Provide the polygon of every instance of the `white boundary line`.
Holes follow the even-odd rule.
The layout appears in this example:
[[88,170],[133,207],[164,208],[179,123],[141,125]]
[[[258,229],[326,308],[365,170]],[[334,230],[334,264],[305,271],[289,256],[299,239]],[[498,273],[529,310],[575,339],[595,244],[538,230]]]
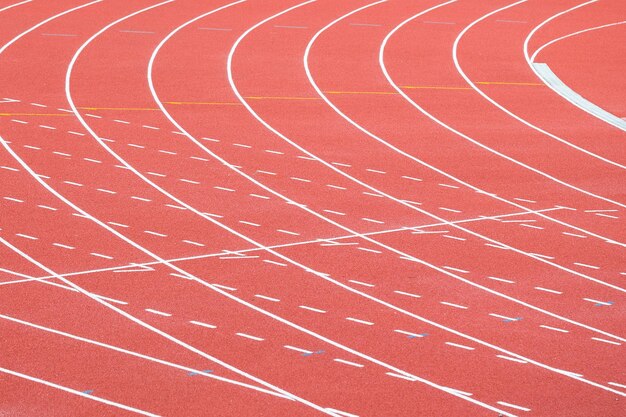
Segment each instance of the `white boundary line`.
[[4,12],[5,11],[13,8],[22,5],[32,2],[32,0],[25,0],[20,2],[6,6],[0,9],[0,12]]
[[[622,169],[626,169],[626,166],[594,153],[576,145],[537,126],[510,111],[490,97],[475,85],[465,73],[460,65],[458,58],[458,45],[463,37],[472,27],[486,19],[502,11],[526,2],[528,0],[521,0],[486,14],[473,22],[463,29],[455,40],[453,46],[452,55],[455,66],[458,72],[471,88],[486,100],[506,114],[516,120],[544,135],[576,150],[597,159]],[[622,207],[626,207],[626,205],[597,194],[575,187],[576,190],[605,201]]]
[[[538,54],[545,48],[559,41],[584,33],[596,30],[614,26],[626,23],[626,21],[621,21],[585,29],[574,32],[554,39],[544,44],[535,51],[531,57],[529,57],[529,44],[535,33],[548,23],[557,18],[572,11],[590,4],[598,2],[596,0],[591,0],[568,9],[552,16],[541,23],[531,31],[525,40],[524,45],[524,52],[525,58],[528,64],[535,73],[545,84],[562,97],[583,110],[604,121],[622,130],[626,131],[626,122],[619,118],[607,112],[607,115],[598,114],[587,107],[565,95],[565,94],[547,81],[533,64]],[[594,106],[594,104],[586,101]],[[598,107],[603,112],[604,110]]]
[[94,401],[102,403],[113,407],[118,408],[138,414],[153,417],[159,417],[158,415],[132,407],[109,400],[89,394],[70,388],[48,381],[28,375],[0,367],[0,373],[4,373],[16,377],[40,384],[66,392],[75,395]]

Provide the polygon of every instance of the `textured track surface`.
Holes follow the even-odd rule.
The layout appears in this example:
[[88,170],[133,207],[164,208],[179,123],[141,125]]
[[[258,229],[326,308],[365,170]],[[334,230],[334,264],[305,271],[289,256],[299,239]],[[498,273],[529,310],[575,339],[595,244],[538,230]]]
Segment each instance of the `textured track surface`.
[[419,1],[168,0],[26,1],[0,0],[0,373],[0,416],[359,416],[622,416],[626,415],[626,133],[566,101],[534,75],[532,62],[546,63],[570,89],[614,115],[625,118],[626,72],[626,6],[619,0]]

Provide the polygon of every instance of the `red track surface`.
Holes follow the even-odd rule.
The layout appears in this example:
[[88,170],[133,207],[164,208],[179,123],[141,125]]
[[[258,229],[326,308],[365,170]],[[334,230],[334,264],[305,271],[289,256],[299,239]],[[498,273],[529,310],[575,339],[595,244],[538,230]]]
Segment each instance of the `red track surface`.
[[[482,1],[266,1],[225,2],[209,1],[4,1],[0,1],[0,144],[0,416],[146,415],[213,416],[624,416],[626,391],[626,255],[626,149],[624,132],[572,105],[540,82],[523,56],[527,39],[530,53],[559,37],[626,19],[623,1],[594,1],[550,20],[529,36],[543,21],[582,3],[574,0]],[[624,117],[624,24],[573,35],[544,48],[538,56],[572,89],[617,116]]]

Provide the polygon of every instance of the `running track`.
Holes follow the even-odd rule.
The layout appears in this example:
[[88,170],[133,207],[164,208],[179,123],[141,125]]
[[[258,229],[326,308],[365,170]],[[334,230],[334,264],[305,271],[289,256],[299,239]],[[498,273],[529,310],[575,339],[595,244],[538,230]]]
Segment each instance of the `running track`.
[[626,132],[562,98],[535,74],[533,63],[545,63],[570,89],[614,116],[624,119],[626,8],[620,0],[530,0],[246,1],[0,0],[0,8],[0,347],[0,416],[158,415],[163,416],[622,416],[626,414],[626,253]]

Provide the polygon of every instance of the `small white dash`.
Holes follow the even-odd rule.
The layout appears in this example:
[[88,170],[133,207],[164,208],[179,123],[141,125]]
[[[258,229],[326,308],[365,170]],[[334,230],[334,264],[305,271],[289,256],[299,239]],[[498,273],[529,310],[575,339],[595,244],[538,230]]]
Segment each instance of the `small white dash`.
[[195,156],[191,156],[190,159],[192,159],[197,160],[205,162],[209,162],[209,159]]
[[0,166],[0,168],[11,171],[18,172],[19,172],[19,169],[18,169],[11,167],[4,166]]
[[102,119],[102,116],[94,115],[95,114],[90,114],[86,113],[86,116],[99,119]]
[[223,285],[214,283],[212,285],[218,288],[230,291],[236,291],[237,289],[235,288]]
[[261,225],[256,223],[240,220],[241,221],[237,221],[240,223],[256,227],[260,227]]
[[213,188],[224,191],[232,192],[236,192],[235,191],[234,189],[226,188],[227,187],[214,186]]
[[40,206],[40,208],[52,211],[57,211],[58,209],[56,208],[44,205],[38,205],[39,208]]
[[414,181],[417,181],[420,182],[424,180],[418,178],[407,176],[402,176],[402,178]]
[[299,308],[300,308],[311,311],[319,313],[326,313],[326,311],[324,310],[319,309],[302,305],[300,305]]
[[184,179],[180,179],[181,182],[183,182],[196,185],[202,184],[199,182],[194,180]]
[[57,151],[53,151],[52,153],[57,155],[66,157],[70,157],[73,155]]
[[440,304],[449,306],[461,309],[468,309],[468,307],[452,303],[443,301],[441,301]]
[[327,187],[341,190],[345,190],[348,189],[344,187],[331,184],[326,184]]
[[384,171],[373,169],[371,169],[367,168],[366,171],[374,173],[382,174],[386,174],[386,172]]
[[513,321],[517,321],[515,320],[517,319],[506,316],[494,313],[489,313],[490,316],[506,320]]
[[126,145],[128,145],[128,146],[141,149],[145,149],[145,146],[131,143],[130,143]]
[[302,353],[308,354],[312,354],[313,352],[311,351],[296,347],[288,345],[284,345],[284,348]]
[[346,215],[345,213],[331,210],[324,209],[323,211],[326,212],[333,214],[344,216]]
[[384,224],[384,222],[378,220],[367,218],[362,218],[362,220],[369,222],[375,223],[378,224]]
[[406,292],[402,291],[394,290],[394,294],[395,293],[406,296],[416,298],[421,298],[421,296],[419,295]]
[[451,342],[445,342],[447,345],[463,349],[468,350],[475,350],[475,348],[459,344],[458,344]]
[[562,234],[575,237],[582,238],[587,238],[587,236],[578,234],[576,234],[568,232],[562,232]]
[[613,382],[608,382],[609,385],[615,386],[621,388],[626,389],[626,385],[621,384]]
[[268,175],[276,176],[277,174],[273,172],[262,170],[257,170],[258,173],[260,173]]
[[450,239],[462,241],[466,241],[467,239],[459,237],[448,235],[443,235],[441,236]]
[[417,338],[421,338],[425,336],[422,334],[417,334],[402,330],[396,329],[393,331],[399,333],[406,335]]
[[56,127],[54,127],[46,125],[39,125],[39,127],[50,130],[56,130]]
[[348,361],[341,359],[335,358],[334,361],[344,364],[360,368],[363,368],[364,366],[364,365],[353,362]]
[[28,235],[19,233],[16,233],[16,236],[24,238],[31,240],[39,240],[37,239],[39,238]]
[[42,104],[36,103],[29,103],[33,106],[45,108],[48,106]]
[[534,287],[536,290],[543,291],[555,294],[562,294],[562,292],[560,291],[550,289],[542,287]]
[[41,148],[35,146],[29,145],[24,145],[25,148],[36,150],[41,150]]
[[296,236],[300,236],[300,234],[295,232],[290,231],[282,229],[277,229],[278,232],[287,234]]
[[600,267],[587,264],[575,262],[572,264],[579,266],[588,268],[597,270],[601,268]]
[[604,339],[595,337],[592,337],[591,339],[602,342],[609,344],[617,345],[621,345],[621,343]]
[[280,302],[280,299],[275,298],[258,294],[255,294],[255,298],[256,297],[269,301],[276,302]]
[[263,262],[268,263],[275,265],[284,267],[289,266],[286,264],[270,260],[263,260]]
[[142,127],[149,129],[156,130],[160,130],[160,128],[148,125],[142,125]]
[[360,285],[368,287],[375,287],[375,285],[355,280],[350,280],[348,281],[359,285]]
[[145,311],[158,315],[166,317],[170,317],[173,315],[168,313],[167,313],[152,309],[146,308]]
[[115,122],[125,124],[130,124],[130,122],[124,120],[114,119],[112,120]]
[[371,326],[375,324],[372,322],[362,320],[350,317],[346,317],[346,320],[354,322]]
[[266,148],[265,152],[273,154],[282,155],[284,155],[284,153],[279,151],[271,150],[267,150]]
[[258,337],[250,335],[243,333],[236,333],[236,335],[256,341],[264,341],[265,339]]
[[241,147],[246,148],[252,148],[252,146],[244,144],[234,143],[233,142],[233,146]]
[[386,372],[386,375],[401,379],[407,380],[413,382],[415,381],[415,378],[410,377],[405,375],[398,374],[390,372]]
[[297,158],[302,159],[314,161],[317,159],[308,156],[304,156],[300,155],[298,156],[297,157]]
[[601,301],[593,299],[587,298],[583,298],[583,300],[598,304],[604,305],[607,306],[611,305],[611,303]]
[[129,198],[145,202],[151,202],[152,200],[145,198],[134,196],[132,196]]
[[587,213],[591,213],[608,212],[616,212],[619,210],[615,209],[600,209],[598,210],[586,210],[583,212]]
[[524,223],[520,223],[519,225],[524,227],[536,229],[542,230],[545,228],[538,226]]
[[212,138],[204,137],[200,138],[203,140],[214,142],[220,142],[220,140]]
[[251,196],[257,198],[269,200],[271,198],[266,196],[255,194],[251,193],[253,194],[248,194]]
[[170,155],[177,155],[177,153],[172,151],[163,150],[159,150],[158,152]]
[[531,409],[513,404],[501,401],[496,402],[501,405],[523,411],[531,411]]
[[461,273],[465,273],[465,274],[469,273],[469,271],[461,269],[448,266],[444,266],[441,268],[445,269]]
[[115,222],[114,222],[110,221],[112,222],[107,222],[108,224],[119,227],[125,228],[129,228],[129,226],[127,225]]
[[89,253],[93,256],[102,258],[111,260],[114,259],[114,258],[110,256],[97,253],[93,252],[95,253]]
[[440,210],[442,210],[455,213],[462,213],[462,211],[448,208],[444,207],[439,207]]
[[11,197],[2,197],[5,199],[9,201],[11,201],[19,203],[24,203],[24,201],[22,200]]
[[377,250],[361,247],[356,248],[359,250],[360,250],[373,253],[381,254],[382,252]]
[[28,122],[16,119],[11,119],[11,121],[16,123],[23,124],[28,124]]
[[165,204],[166,207],[168,207],[180,210],[186,210],[186,208],[184,207],[179,206],[170,204]]
[[72,131],[68,131],[68,133],[73,135],[80,136],[85,136],[85,133],[83,133]]
[[297,181],[309,183],[311,183],[311,180],[301,178],[297,177],[290,177],[290,179]]
[[545,325],[541,325],[538,327],[544,328],[546,329],[555,331],[565,333],[569,333],[569,331],[567,330],[562,329],[550,326]]
[[441,183],[437,184],[442,187],[452,188],[454,189],[458,189],[461,187],[453,185],[452,185]]
[[536,203],[536,201],[527,199],[519,198],[514,198],[514,200],[525,202],[532,203]]
[[94,159],[88,158],[82,158],[86,161],[94,163],[102,163],[102,161]]
[[331,164],[338,166],[347,167],[351,167],[351,165],[349,164],[337,162],[331,162]]
[[384,196],[381,196],[383,195],[367,192],[363,192],[364,195],[367,195],[375,197],[384,198]]
[[117,192],[106,189],[104,189],[98,188],[97,191],[98,191],[110,194],[117,194]]
[[205,245],[201,243],[189,240],[182,240],[182,242],[192,245],[200,247],[204,247]]
[[83,184],[70,181],[62,181],[65,183],[69,185],[77,186],[82,187],[83,185]]
[[152,231],[146,230],[145,229],[144,233],[160,237],[167,237],[167,235],[160,233]]
[[610,215],[602,213],[595,213],[596,216],[600,216],[602,217],[615,219],[619,219],[619,217],[617,216]]
[[64,249],[73,250],[76,248],[74,247],[58,243],[52,243],[53,246],[59,247]]

